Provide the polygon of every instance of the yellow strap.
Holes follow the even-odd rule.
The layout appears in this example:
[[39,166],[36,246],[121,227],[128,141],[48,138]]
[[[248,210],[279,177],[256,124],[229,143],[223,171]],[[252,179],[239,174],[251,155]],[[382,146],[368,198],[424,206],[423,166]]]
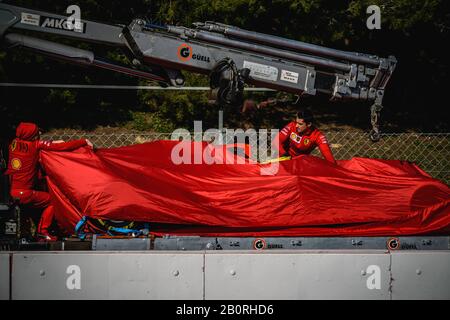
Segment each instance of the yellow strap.
[[284,157],[273,158],[275,159],[266,160],[265,162],[261,162],[261,164],[265,164],[269,163],[278,162],[289,160],[291,159],[291,156],[282,156]]

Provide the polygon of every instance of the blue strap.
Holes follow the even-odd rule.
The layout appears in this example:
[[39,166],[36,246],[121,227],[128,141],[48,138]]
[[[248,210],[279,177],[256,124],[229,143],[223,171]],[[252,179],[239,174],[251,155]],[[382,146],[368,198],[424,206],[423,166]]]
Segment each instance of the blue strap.
[[83,231],[83,229],[87,221],[87,217],[85,216],[83,216],[81,220],[76,224],[75,228],[75,232],[80,239],[83,240],[85,239],[86,235]]
[[[111,236],[114,236],[113,232],[123,234],[133,234],[137,237],[145,232],[142,230],[130,229],[114,227],[109,227],[107,230],[107,234]],[[83,229],[87,222],[88,218],[87,216],[83,216],[81,220],[76,224],[75,228],[75,232],[80,239],[83,240],[86,238],[86,233],[83,232]],[[147,230],[149,229],[149,225],[147,223],[145,226]]]
[[143,232],[141,230],[129,229],[124,228],[110,227],[112,228],[108,228],[108,234],[113,235],[109,233],[112,231],[113,232],[125,234],[129,234],[133,233],[137,235],[139,235]]

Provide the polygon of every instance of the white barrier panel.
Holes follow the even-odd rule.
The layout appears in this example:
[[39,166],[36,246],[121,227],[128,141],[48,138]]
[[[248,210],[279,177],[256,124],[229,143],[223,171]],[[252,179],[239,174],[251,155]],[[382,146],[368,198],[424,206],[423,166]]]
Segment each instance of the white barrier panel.
[[10,254],[6,253],[1,253],[0,256],[0,300],[9,300],[10,282]]
[[[450,250],[385,252],[381,250],[323,251],[274,250],[270,251],[200,251],[187,253],[178,251],[106,252],[17,252],[12,254],[13,265],[11,273],[12,299],[147,299],[220,300],[337,299],[450,299]],[[9,254],[0,254],[0,299],[9,299]]]
[[450,251],[430,251],[422,252],[400,251],[398,252],[392,252],[392,276],[393,280],[392,299],[450,299]]
[[277,253],[268,252],[252,253],[238,252],[222,253],[207,253],[205,259],[205,299],[284,299],[288,300],[295,299],[390,299],[390,291],[389,253],[374,250],[366,252],[301,252],[297,251]]
[[16,300],[25,299],[186,299],[203,299],[203,254],[149,253],[149,251],[140,253],[127,253],[123,252],[107,253],[80,252],[76,253],[55,252],[49,253],[15,253],[13,257],[12,284],[12,298]]

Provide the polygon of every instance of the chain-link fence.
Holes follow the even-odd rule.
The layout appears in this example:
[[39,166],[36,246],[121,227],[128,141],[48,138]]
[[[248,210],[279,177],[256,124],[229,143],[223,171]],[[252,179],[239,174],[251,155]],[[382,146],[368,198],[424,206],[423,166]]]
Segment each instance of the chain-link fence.
[[[348,132],[328,132],[326,135],[336,159],[349,159],[353,157],[363,157],[385,159],[393,159],[409,161],[417,164],[432,176],[450,184],[450,133],[408,133],[382,134],[381,140],[376,143],[371,142],[367,133],[346,131]],[[111,148],[143,143],[158,140],[171,140],[172,133],[101,133],[75,132],[62,132],[64,133],[47,134],[42,137],[45,139],[66,141],[81,138],[89,138],[97,148]],[[258,145],[258,135],[249,135],[246,142],[250,144],[253,151]],[[192,134],[192,138],[203,139],[202,133]],[[259,155],[259,160],[265,160],[265,156]],[[229,138],[225,139],[225,143],[232,143]],[[313,154],[319,155],[317,148]]]

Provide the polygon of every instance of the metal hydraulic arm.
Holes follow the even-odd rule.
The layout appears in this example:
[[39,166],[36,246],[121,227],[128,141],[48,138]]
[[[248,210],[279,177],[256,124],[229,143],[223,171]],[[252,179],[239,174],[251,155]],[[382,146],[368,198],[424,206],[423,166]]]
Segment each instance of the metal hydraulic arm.
[[[329,95],[332,100],[345,99],[365,100],[373,103],[371,108],[372,122],[371,139],[379,140],[379,130],[378,121],[386,86],[397,64],[395,57],[382,58],[372,55],[343,51],[245,30],[214,22],[194,23],[194,28],[152,24],[140,19],[135,19],[127,26],[105,24],[84,20],[74,24],[68,22],[68,17],[4,4],[0,3],[0,41],[9,47],[20,46],[55,58],[80,64],[101,67],[173,86],[183,86],[184,80],[181,70],[209,75],[212,94],[220,106],[235,106],[243,104],[243,92],[245,83],[300,95],[315,95],[320,93]],[[37,38],[38,34],[51,35],[74,39],[83,42],[92,42],[122,49],[128,56],[133,67],[117,65],[96,57],[93,52],[60,44],[56,42]]]

